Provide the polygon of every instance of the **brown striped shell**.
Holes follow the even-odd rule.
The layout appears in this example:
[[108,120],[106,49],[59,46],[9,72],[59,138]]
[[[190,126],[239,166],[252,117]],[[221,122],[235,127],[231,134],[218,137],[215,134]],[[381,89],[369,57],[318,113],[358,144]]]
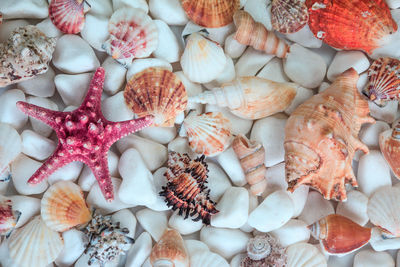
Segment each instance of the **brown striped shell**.
[[84,8],[84,0],[52,0],[49,6],[49,16],[54,25],[61,31],[68,34],[77,34],[83,29],[85,21]]
[[286,34],[289,33],[294,33],[298,31],[304,27],[307,23],[309,18],[307,6],[305,5],[304,1],[300,0],[272,0],[271,5],[271,19],[272,27],[279,32]]

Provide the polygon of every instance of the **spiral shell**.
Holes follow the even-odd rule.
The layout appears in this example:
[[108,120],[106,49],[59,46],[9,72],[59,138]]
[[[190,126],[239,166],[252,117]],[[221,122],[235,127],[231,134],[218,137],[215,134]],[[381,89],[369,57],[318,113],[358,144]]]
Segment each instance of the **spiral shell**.
[[272,27],[279,32],[286,34],[289,33],[294,33],[298,31],[304,27],[307,23],[309,18],[307,6],[305,5],[304,1],[300,0],[272,0],[271,5],[271,19]]
[[54,25],[61,31],[68,34],[77,34],[83,29],[85,21],[84,10],[84,0],[52,0],[49,5],[49,16]]

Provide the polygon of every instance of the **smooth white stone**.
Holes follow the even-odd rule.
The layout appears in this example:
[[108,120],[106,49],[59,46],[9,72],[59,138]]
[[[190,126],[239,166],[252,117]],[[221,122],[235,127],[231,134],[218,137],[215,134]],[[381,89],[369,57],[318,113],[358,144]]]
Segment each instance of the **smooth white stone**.
[[266,197],[272,193],[279,190],[286,191],[288,187],[285,176],[285,163],[283,162],[278,164],[277,164],[267,169],[265,177],[266,177],[267,182],[267,186],[262,195],[262,197]]
[[271,232],[271,235],[278,239],[280,244],[285,247],[300,242],[305,242],[307,243],[310,237],[310,231],[307,227],[306,223],[300,220],[293,219],[288,221],[285,225],[278,229]]
[[283,67],[282,61],[280,58],[274,57],[266,64],[256,76],[262,78],[263,78],[277,82],[287,82],[291,81],[289,79],[284,72]]
[[[323,255],[327,258],[327,262],[329,267],[334,267],[338,266],[343,267],[353,267],[354,257],[356,253],[355,252],[341,256],[328,256],[322,252]],[[317,248],[321,251],[322,248],[319,244]]]
[[318,54],[297,44],[294,44],[290,47],[290,51],[286,60],[284,60],[284,70],[287,76],[293,81],[299,84],[304,87],[309,88],[316,88],[321,84],[324,79],[326,72],[327,67],[325,62],[323,58]]
[[140,9],[147,13],[148,13],[149,9],[148,5],[146,1],[147,0],[112,0],[113,8],[115,12],[117,9],[129,7],[134,8]]
[[179,0],[149,0],[149,6],[150,12],[153,18],[162,20],[169,25],[185,25],[189,20],[185,13]]
[[288,222],[294,213],[294,203],[285,191],[276,191],[264,199],[262,203],[254,210],[250,214],[248,220],[249,225],[255,228],[259,231],[264,232],[268,232],[279,228]]
[[359,186],[359,190],[369,197],[378,189],[384,186],[388,186],[392,185],[390,173],[390,168],[383,157],[380,151],[376,150],[370,150],[369,154],[361,156],[358,166],[357,179]]
[[384,267],[394,267],[395,263],[393,259],[389,253],[385,252],[376,252],[371,249],[366,249],[368,250],[363,250],[359,252],[355,255],[353,267],[377,267],[375,266]]
[[159,40],[157,49],[152,53],[155,57],[159,58],[171,63],[179,61],[180,57],[183,52],[182,48],[179,44],[178,40],[172,31],[169,27],[164,21],[160,20],[154,20],[155,23],[158,29],[158,38]]
[[217,87],[220,87],[222,84],[230,82],[235,79],[236,76],[234,64],[232,58],[230,58],[227,54],[226,57],[226,63],[224,69],[220,75],[214,80],[208,83],[204,84],[205,87],[211,90]]
[[246,50],[247,46],[239,43],[234,37],[235,33],[233,33],[226,38],[225,43],[224,49],[225,53],[233,59],[239,58],[244,52]]
[[329,66],[337,52],[335,49],[324,43],[323,42],[322,47],[318,48],[310,49],[314,52],[321,56],[324,60],[327,66]]
[[122,154],[126,149],[130,148],[134,148],[139,151],[147,167],[150,171],[154,171],[162,166],[166,162],[168,157],[168,153],[166,147],[160,144],[147,139],[145,139],[136,135],[131,134],[126,137],[121,139],[117,143],[117,147]]
[[237,156],[232,147],[231,147],[226,150],[217,156],[216,159],[219,164],[223,168],[234,185],[239,186],[244,186],[247,182],[246,178],[245,177],[244,172],[240,164],[240,162]]
[[275,57],[274,55],[266,54],[260,51],[256,50],[249,46],[246,50],[236,63],[235,65],[236,73],[238,77],[245,76],[253,76],[273,58]]
[[128,251],[127,256],[126,263],[125,267],[132,267],[141,266],[149,255],[150,255],[152,247],[152,241],[151,237],[147,232],[143,232],[135,241],[130,250]]
[[10,183],[10,179],[5,181],[0,182],[0,195],[5,195],[8,191],[8,186]]
[[384,121],[390,124],[391,123],[396,119],[396,117],[398,109],[398,101],[388,101],[386,105],[384,107],[380,107],[378,106],[374,103],[370,101],[368,102],[370,111],[370,115],[375,118],[375,119]]
[[203,242],[198,240],[190,239],[186,239],[188,240],[184,240],[184,243],[187,251],[190,257],[196,253],[198,252],[205,251],[209,251],[209,249],[207,245]]
[[310,29],[308,25],[305,25],[303,28],[296,32],[295,33],[285,34],[284,35],[287,39],[305,47],[310,48],[320,48],[322,45],[322,40],[316,38]]
[[83,167],[83,163],[81,162],[75,161],[77,162],[72,162],[64,166],[57,170],[48,177],[48,181],[50,185],[51,185],[59,181],[67,180],[72,181],[76,181],[80,174]]
[[347,193],[347,202],[339,202],[336,209],[336,213],[343,216],[347,217],[358,224],[364,226],[369,220],[367,212],[368,197],[359,191],[353,190]]
[[400,238],[386,238],[382,237],[384,236],[380,229],[376,227],[373,227],[372,229],[370,243],[372,247],[375,251],[382,251],[395,249],[399,249],[400,247]]
[[192,151],[189,146],[187,138],[182,137],[178,136],[178,137],[171,141],[168,145],[168,150],[170,151],[174,151],[182,154],[186,153],[192,158],[196,158],[197,156],[197,154]]
[[118,192],[119,197],[122,202],[136,206],[139,205],[149,205],[155,202],[157,197],[157,193],[154,185],[152,182],[152,174],[147,168],[141,156],[137,150],[130,148],[132,149],[128,149],[121,155],[118,166],[119,172],[123,178],[121,186]]
[[112,2],[109,0],[97,0],[95,1],[90,1],[91,8],[90,9],[88,13],[91,14],[98,15],[102,16],[109,17],[112,15],[113,11]]
[[215,201],[218,201],[223,194],[232,186],[227,175],[225,173],[221,168],[220,166],[212,162],[207,162],[209,171],[208,173],[207,186],[210,190],[210,198]]
[[21,133],[22,143],[22,152],[26,155],[31,157],[37,160],[43,160],[49,157],[54,151],[56,147],[56,143],[52,140],[42,136],[30,130],[25,130]]
[[208,37],[212,40],[218,43],[223,47],[225,43],[226,38],[231,34],[236,31],[236,29],[233,23],[231,23],[229,24],[221,27],[213,28],[207,28],[205,29],[209,32],[209,36]]
[[93,184],[93,185],[86,199],[87,204],[94,207],[104,214],[109,214],[123,209],[132,207],[133,206],[122,202],[119,198],[117,192],[119,191],[121,184],[121,179],[111,177],[112,182],[114,191],[114,201],[108,202],[104,197],[97,182]]
[[102,102],[102,111],[104,116],[107,120],[114,121],[121,121],[130,120],[134,118],[134,114],[132,111],[125,103],[123,92],[122,90],[114,95],[107,98]]
[[0,9],[3,15],[4,19],[27,18],[42,19],[48,17],[48,4],[46,0],[26,0],[22,1],[16,0],[6,0],[4,1],[0,1]]
[[[36,119],[32,117],[29,117],[30,122],[33,130],[37,133],[45,137],[48,137],[53,131],[53,129],[49,126],[41,121]],[[56,103],[55,103],[51,100],[47,98],[37,97],[27,97],[27,102],[47,109],[58,111],[58,107]]]
[[197,216],[193,217],[189,216],[186,220],[185,217],[185,212],[181,215],[178,214],[178,211],[175,211],[171,216],[169,219],[168,226],[178,231],[180,234],[185,235],[191,234],[196,232],[200,230],[203,226],[202,220],[200,220],[196,222],[191,219],[196,217]]
[[37,184],[28,184],[29,179],[34,173],[34,172],[43,164],[39,162],[32,159],[28,157],[23,154],[21,154],[12,162],[11,166],[12,178],[13,184],[18,193],[25,195],[39,194],[44,192],[48,186],[47,178]]
[[46,73],[42,74],[39,75],[32,79],[18,83],[18,88],[22,90],[27,94],[35,96],[44,97],[49,97],[53,95],[55,91],[55,85],[54,80],[55,74],[54,70],[50,67]]
[[336,53],[336,54],[332,62],[329,67],[327,74],[327,78],[332,82],[342,73],[348,69],[353,68],[360,74],[368,69],[370,65],[369,61],[367,57],[363,52],[359,51],[340,51]]
[[82,73],[90,71],[94,71],[100,64],[93,50],[86,41],[79,37],[78,35],[66,34],[61,37],[57,42],[56,48],[53,54],[53,59],[52,61],[55,67],[64,72],[69,74]]
[[[185,87],[188,97],[197,95],[203,92],[203,90],[201,84],[195,83],[191,81],[184,75],[183,71],[177,71],[179,72],[175,72],[175,73],[182,82]],[[191,103],[189,102],[187,106],[186,110],[190,110],[195,109],[200,114],[202,111],[202,104],[195,103]]]
[[48,19],[43,20],[37,24],[36,25],[40,31],[41,31],[48,37],[61,37],[63,34],[52,22],[50,18],[46,18]]
[[241,265],[241,261],[245,258],[247,257],[247,253],[240,253],[242,254],[238,254],[233,257],[230,263],[230,267],[240,267]]
[[167,228],[167,217],[166,212],[153,211],[153,210],[146,208],[136,212],[136,215],[137,219],[142,227],[149,233],[156,242],[158,242],[164,232]]
[[14,196],[9,196],[12,202],[13,210],[16,210],[21,212],[20,218],[19,219],[15,227],[18,228],[22,226],[27,222],[34,216],[38,214],[40,214],[41,204],[41,200],[37,198],[20,195],[12,195]]
[[90,82],[93,76],[93,73],[84,73],[80,74],[71,75],[67,74],[60,74],[56,75],[54,80],[57,90],[66,106],[80,106],[84,99],[88,90]]
[[70,266],[81,256],[85,249],[86,245],[85,246],[86,237],[84,233],[75,229],[71,229],[62,233],[62,237],[64,241],[64,246],[62,250],[55,261],[56,265],[62,267],[66,267]]
[[1,25],[0,38],[0,42],[4,42],[7,41],[11,34],[16,28],[25,26],[31,24],[26,20],[5,20],[4,16],[3,18],[3,22]]
[[357,82],[357,86],[358,92],[361,94],[359,95],[363,95],[362,91],[365,87],[367,84],[369,80],[368,76],[368,72],[366,72],[362,73],[359,77],[359,78]]
[[4,92],[0,97],[0,122],[9,124],[18,130],[24,126],[28,120],[28,116],[21,111],[16,107],[16,102],[21,101],[26,101],[23,91],[16,89],[12,89]]
[[[256,196],[252,194],[248,190],[249,196],[249,210],[248,208],[249,214],[253,211],[253,210],[257,208],[259,204],[258,200],[258,196]],[[248,220],[244,225],[240,227],[240,230],[250,233],[251,232],[255,229],[254,228],[248,224]]]
[[95,49],[99,51],[106,51],[102,48],[102,44],[109,38],[108,23],[109,18],[102,16],[87,14],[86,13],[84,26],[81,32],[82,38],[87,42]]
[[137,221],[133,213],[128,209],[123,209],[118,211],[112,215],[111,219],[113,223],[120,223],[121,228],[126,228],[130,231],[126,235],[131,238],[134,238],[136,229]]
[[332,203],[325,199],[323,197],[319,192],[315,191],[310,191],[304,208],[303,211],[298,218],[299,219],[303,221],[308,225],[309,225],[317,221],[322,218],[335,213]]
[[156,58],[145,58],[141,59],[134,59],[127,72],[126,76],[126,80],[129,81],[133,75],[134,75],[148,68],[153,67],[157,67],[164,68],[170,71],[174,70],[173,69],[170,63],[162,59]]
[[152,210],[161,211],[168,210],[172,208],[166,205],[165,199],[164,197],[159,195],[159,192],[163,191],[162,187],[166,186],[167,182],[167,180],[164,175],[164,174],[167,169],[166,167],[161,167],[153,173],[152,180],[153,183],[155,187],[156,195],[156,202],[151,205],[146,206]]
[[125,68],[115,60],[111,57],[107,57],[107,59],[102,63],[102,67],[105,69],[105,73],[104,92],[105,92],[110,95],[113,95],[119,91],[122,87],[125,81],[125,77],[127,72],[127,69]]
[[253,18],[254,20],[263,24],[268,30],[272,30],[271,17],[271,1],[269,0],[247,0],[245,4],[244,5],[244,10],[248,12]]
[[251,132],[250,139],[262,143],[266,151],[264,164],[268,167],[270,167],[284,161],[284,149],[283,145],[284,139],[284,131],[287,119],[286,115],[280,113],[256,121],[253,127]]
[[[400,51],[398,48],[398,44],[400,40],[400,31],[398,31],[393,34],[387,37],[389,37],[388,43],[384,45],[373,50],[371,55],[368,55],[373,59],[377,59],[381,57],[389,57],[394,58],[400,60]],[[400,22],[400,15],[398,10],[397,9],[391,11],[392,15],[392,17],[396,22],[398,25]]]
[[176,136],[177,135],[176,128],[174,127],[154,127],[150,126],[150,127],[145,128],[139,132],[139,135],[144,138],[157,142],[161,144],[167,144],[173,140]]
[[201,251],[203,252],[198,252],[193,254],[191,257],[190,262],[190,266],[193,267],[201,267],[205,266],[210,267],[228,267],[230,266],[226,260],[226,259],[215,253],[213,253],[209,251]]
[[314,95],[314,91],[310,89],[308,89],[300,86],[298,87],[297,88],[297,92],[295,98],[294,98],[289,106],[284,112],[289,115],[293,113],[296,108],[301,104],[310,98]]
[[318,93],[320,93],[327,89],[331,84],[326,82],[322,82],[318,89]]
[[247,243],[250,237],[250,235],[241,231],[237,229],[230,229],[210,227],[203,227],[200,233],[200,241],[204,242],[210,249],[212,251],[218,254],[227,259],[228,259],[239,253],[247,251],[246,250]]
[[391,9],[396,9],[400,8],[400,1],[398,0],[386,0],[386,1],[388,5]]
[[303,185],[299,187],[293,192],[290,192],[286,191],[289,196],[292,200],[294,205],[294,211],[293,218],[298,217],[302,212],[305,206],[305,202],[306,203],[309,191],[309,187]]
[[377,149],[379,148],[379,134],[383,132],[390,129],[390,125],[385,122],[381,121],[376,121],[376,123],[374,124],[364,124],[361,129],[359,135],[360,141],[362,142],[370,148]]

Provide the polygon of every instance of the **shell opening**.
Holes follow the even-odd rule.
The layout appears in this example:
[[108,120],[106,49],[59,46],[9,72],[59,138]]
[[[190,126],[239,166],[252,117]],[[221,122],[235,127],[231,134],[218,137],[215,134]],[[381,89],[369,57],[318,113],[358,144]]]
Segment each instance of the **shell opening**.
[[170,261],[172,260],[166,259],[160,259],[156,261],[153,264],[154,267],[173,267],[175,266],[174,262]]

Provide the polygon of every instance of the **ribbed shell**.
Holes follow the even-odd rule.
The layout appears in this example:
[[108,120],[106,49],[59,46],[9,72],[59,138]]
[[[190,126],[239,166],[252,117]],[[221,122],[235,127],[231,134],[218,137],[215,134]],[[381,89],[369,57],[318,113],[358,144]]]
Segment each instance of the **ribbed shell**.
[[155,23],[144,11],[140,9],[124,7],[114,12],[109,21],[108,30],[110,34],[110,37],[102,46],[109,55],[125,66],[129,66],[134,58],[142,58],[147,57],[158,47],[158,29]]
[[3,173],[5,174],[9,172],[9,166],[12,161],[21,153],[22,147],[22,143],[21,138],[17,131],[13,127],[8,124],[0,123],[0,177]]
[[393,128],[383,132],[379,135],[379,143],[380,149],[385,159],[389,165],[392,171],[397,178],[400,179],[400,160],[399,162],[400,156],[400,124],[398,121],[397,124],[393,125]]
[[297,243],[289,246],[286,250],[287,254],[287,267],[326,267],[327,263],[325,258],[317,248],[310,244],[306,243]]
[[62,237],[59,233],[48,228],[44,222],[42,221],[40,216],[36,216],[24,226],[16,230],[10,238],[9,243],[9,254],[15,263],[22,267],[44,267],[46,266],[55,260],[61,251],[64,245]]
[[41,215],[43,220],[49,228],[55,231],[62,232],[67,230],[73,227],[87,223],[91,218],[91,214],[87,206],[83,197],[83,193],[78,185],[70,181],[60,181],[50,187],[44,195],[41,201]]
[[230,267],[230,266],[224,258],[217,254],[210,251],[201,251],[194,253],[190,258],[190,267],[206,267],[204,266],[211,267]]
[[279,32],[286,34],[289,33],[294,33],[298,31],[306,25],[309,19],[307,6],[305,5],[304,1],[300,0],[272,0],[271,5],[271,19],[272,27]]
[[188,16],[192,21],[201,26],[211,28],[216,28],[224,26],[232,22],[233,18],[233,14],[239,9],[240,5],[240,0],[195,0],[197,1],[189,0],[181,0],[182,6]]
[[51,0],[49,7],[49,16],[54,25],[61,31],[68,34],[76,34],[80,32],[83,28],[85,22],[84,7],[84,0]]
[[247,252],[250,259],[255,260],[260,260],[267,257],[271,252],[272,249],[269,240],[268,236],[258,235],[248,241],[247,248]]
[[8,236],[14,228],[18,221],[19,217],[21,213],[18,211],[13,211],[12,206],[12,201],[9,199],[0,195],[0,236]]
[[129,106],[138,117],[143,117],[147,115],[152,115],[155,117],[154,122],[154,126],[173,126],[176,116],[185,110],[187,105],[187,94],[184,86],[182,82],[175,74],[168,70],[160,68],[148,68],[137,74],[130,79],[125,87],[124,96],[126,104]]
[[306,3],[309,10],[309,25],[311,30],[315,36],[334,48],[349,50],[362,50],[370,54],[375,49],[390,41],[389,35],[397,31],[397,24],[392,18],[390,11],[385,0],[307,0]]
[[210,112],[199,115],[192,112],[185,119],[183,123],[187,134],[190,148],[197,154],[203,154],[207,156],[214,156],[222,152],[230,146],[232,140],[231,127],[230,122],[221,112]]

